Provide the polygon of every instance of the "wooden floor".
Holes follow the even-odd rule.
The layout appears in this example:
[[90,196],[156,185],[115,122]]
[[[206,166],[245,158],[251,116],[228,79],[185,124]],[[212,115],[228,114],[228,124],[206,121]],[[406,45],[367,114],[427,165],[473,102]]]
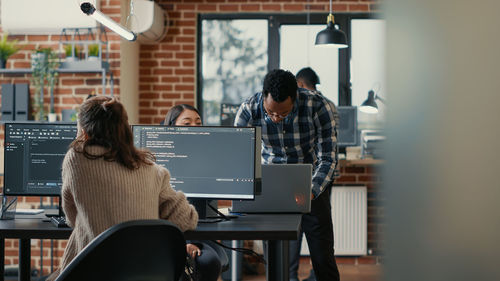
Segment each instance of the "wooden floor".
[[[339,264],[338,267],[339,267],[340,275],[342,281],[378,281],[382,280],[382,272],[381,265],[361,265]],[[301,264],[299,270],[299,280],[302,280],[308,277],[311,268],[310,264]],[[243,276],[242,281],[266,281],[265,275],[246,275],[248,276]]]

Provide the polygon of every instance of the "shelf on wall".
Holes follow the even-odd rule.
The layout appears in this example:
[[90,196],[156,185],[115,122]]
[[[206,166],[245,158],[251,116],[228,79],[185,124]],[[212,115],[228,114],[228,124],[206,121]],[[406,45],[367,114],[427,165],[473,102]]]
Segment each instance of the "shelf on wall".
[[[64,68],[59,68],[58,71],[60,73],[101,73],[106,70],[105,69],[105,68],[88,69],[84,69]],[[29,74],[33,72],[34,71],[30,68],[21,68],[17,69],[0,69],[0,74]]]

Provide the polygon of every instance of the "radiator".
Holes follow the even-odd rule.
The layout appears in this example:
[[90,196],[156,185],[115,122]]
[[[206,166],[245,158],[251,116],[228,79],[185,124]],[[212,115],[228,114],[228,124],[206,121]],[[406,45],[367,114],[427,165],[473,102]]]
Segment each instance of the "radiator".
[[[367,255],[367,190],[365,186],[334,186],[331,195],[332,213],[332,217],[334,228],[334,247],[336,256]],[[306,238],[302,239],[301,255],[309,255]]]

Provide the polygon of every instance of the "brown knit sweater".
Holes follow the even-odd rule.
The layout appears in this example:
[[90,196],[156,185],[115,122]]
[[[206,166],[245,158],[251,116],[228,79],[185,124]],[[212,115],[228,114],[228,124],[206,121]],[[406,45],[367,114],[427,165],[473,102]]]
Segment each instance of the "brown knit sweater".
[[[61,268],[64,269],[79,252],[95,237],[113,225],[129,220],[144,219],[166,219],[174,223],[183,231],[196,228],[198,215],[193,206],[188,203],[184,194],[176,191],[169,184],[170,175],[166,169],[158,165],[142,165],[139,169],[131,170],[116,162],[110,162],[100,158],[93,160],[88,159],[70,148],[65,157],[62,169],[62,178],[63,182],[62,193],[63,208],[66,215],[67,222],[73,229],[63,256]],[[91,154],[98,155],[105,151],[103,147],[93,146],[87,149]],[[49,277],[58,276],[57,272]]]

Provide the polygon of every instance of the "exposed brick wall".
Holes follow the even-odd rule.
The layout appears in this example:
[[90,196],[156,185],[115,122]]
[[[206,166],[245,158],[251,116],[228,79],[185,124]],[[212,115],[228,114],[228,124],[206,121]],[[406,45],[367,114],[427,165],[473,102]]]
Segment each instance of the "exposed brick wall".
[[[63,109],[70,109],[79,104],[91,93],[102,94],[102,82],[100,73],[60,73],[54,92],[54,103],[56,113],[60,114]],[[23,47],[20,51],[7,60],[6,69],[31,68],[31,55],[36,49],[49,47],[58,51],[59,47],[60,35],[9,35],[9,39],[17,39]],[[120,92],[119,85],[120,69],[120,37],[107,29],[107,35],[109,47],[109,57],[110,69],[114,76],[114,94],[119,96]],[[115,20],[120,22],[120,0],[100,0],[101,11]],[[18,240],[7,239],[5,246],[5,265],[18,265]],[[0,74],[0,84],[7,83],[29,83],[31,74]],[[53,240],[54,250],[54,267],[58,268],[67,240]],[[32,259],[31,264],[33,268],[40,269],[40,240],[31,240]],[[38,208],[40,204],[40,197],[18,197],[18,208]],[[51,253],[50,246],[50,240],[44,240],[43,251],[44,274],[50,273],[50,257]],[[44,96],[45,112],[47,112],[50,101],[47,88],[44,88]],[[3,149],[3,143],[4,137],[3,126],[0,126],[0,149]],[[50,198],[44,197],[44,205],[50,204]],[[106,93],[110,93],[109,80],[106,86]],[[30,93],[33,97],[34,90],[31,86]],[[3,179],[0,184],[3,185]]]
[[[140,56],[140,88],[139,92],[140,104],[140,123],[147,124],[158,124],[164,117],[169,108],[177,104],[183,103],[194,104],[196,95],[196,40],[197,16],[202,13],[292,13],[309,11],[315,13],[319,12],[326,13],[329,9],[329,0],[323,0],[238,0],[159,0],[158,2],[169,14],[170,26],[166,38],[160,43],[141,45]],[[355,0],[339,1],[335,0],[333,7],[334,12],[366,12],[379,11],[378,1],[368,0]]]

